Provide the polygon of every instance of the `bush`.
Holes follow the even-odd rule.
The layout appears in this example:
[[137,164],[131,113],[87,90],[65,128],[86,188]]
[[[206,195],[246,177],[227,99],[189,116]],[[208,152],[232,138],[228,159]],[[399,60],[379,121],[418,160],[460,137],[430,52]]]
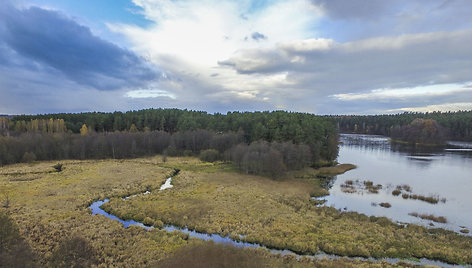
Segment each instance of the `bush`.
[[207,162],[214,162],[220,159],[220,155],[218,151],[214,149],[209,149],[201,152],[199,156],[200,160]]
[[393,191],[392,190],[392,195],[397,196],[399,196],[401,193],[401,191],[397,189]]
[[20,235],[16,224],[8,215],[1,211],[0,212],[0,267],[33,267],[33,262],[34,256],[29,245]]
[[63,169],[63,164],[57,163],[59,164],[54,165],[53,167],[56,171],[57,172],[61,172]]
[[25,152],[22,158],[22,162],[28,163],[32,162],[36,160],[36,155],[34,153],[30,152]]
[[88,241],[80,237],[74,236],[74,237],[65,239],[60,243],[57,249],[53,252],[50,263],[52,267],[89,267],[93,265],[98,263],[95,250],[89,243]]

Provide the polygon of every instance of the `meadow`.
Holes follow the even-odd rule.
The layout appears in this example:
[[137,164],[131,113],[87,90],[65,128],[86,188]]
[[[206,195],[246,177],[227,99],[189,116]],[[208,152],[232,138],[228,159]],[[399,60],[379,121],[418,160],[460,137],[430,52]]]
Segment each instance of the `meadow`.
[[[263,249],[243,249],[214,244],[191,238],[179,232],[168,232],[157,228],[147,231],[138,227],[123,228],[122,224],[99,215],[92,216],[88,207],[93,201],[111,198],[104,208],[123,218],[189,227],[207,233],[215,233],[262,244],[275,248],[286,248],[301,253],[315,253],[321,250],[330,253],[346,256],[362,256],[416,258],[424,257],[455,263],[472,263],[472,239],[448,231],[425,228],[413,225],[403,228],[384,218],[367,217],[356,213],[343,213],[329,207],[317,207],[309,197],[324,192],[316,178],[320,171],[306,170],[278,180],[238,173],[232,165],[220,162],[206,163],[192,157],[178,158],[168,157],[164,163],[161,156],[126,160],[62,161],[63,170],[59,173],[53,167],[58,162],[38,162],[0,167],[0,213],[8,215],[33,252],[33,266],[67,267],[68,261],[60,258],[75,248],[66,245],[79,241],[90,251],[94,261],[88,264],[98,267],[169,267],[179,259],[190,260],[208,267],[208,258],[214,258],[214,266],[223,263],[229,266],[254,267],[258,263],[268,267],[323,267],[356,266],[383,267],[391,265],[383,262],[375,263],[344,259],[332,260],[312,260],[304,258],[297,260],[292,256],[276,256]],[[173,178],[173,188],[160,192],[156,190],[179,168],[179,174]],[[141,195],[125,201],[121,197],[150,190],[150,195]]]

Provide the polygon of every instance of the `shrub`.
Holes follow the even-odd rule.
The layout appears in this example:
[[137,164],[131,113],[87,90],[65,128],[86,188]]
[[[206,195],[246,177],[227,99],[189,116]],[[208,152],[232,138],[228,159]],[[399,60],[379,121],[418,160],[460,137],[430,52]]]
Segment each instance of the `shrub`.
[[220,159],[220,155],[218,151],[214,149],[209,149],[201,152],[199,156],[200,160],[207,162],[214,162]]
[[392,190],[392,195],[397,196],[399,196],[401,193],[401,191],[397,189],[393,191]]
[[25,152],[22,158],[22,162],[28,163],[32,162],[36,160],[36,155],[34,153],[30,152]]
[[380,206],[386,208],[390,208],[391,206],[391,204],[387,202],[383,202],[379,204]]
[[0,267],[29,267],[33,266],[33,262],[34,256],[29,245],[20,235],[16,224],[8,215],[1,211],[0,212]]
[[63,164],[57,163],[59,164],[54,165],[53,167],[56,171],[57,172],[61,172],[63,169]]
[[98,263],[95,250],[89,243],[88,241],[83,238],[76,236],[64,239],[59,245],[57,249],[53,252],[50,263],[54,267],[89,267]]

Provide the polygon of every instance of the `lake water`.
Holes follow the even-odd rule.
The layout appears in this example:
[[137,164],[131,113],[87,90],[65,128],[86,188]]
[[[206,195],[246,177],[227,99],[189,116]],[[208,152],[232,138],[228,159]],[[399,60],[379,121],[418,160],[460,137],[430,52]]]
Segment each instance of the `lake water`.
[[[472,230],[472,143],[458,142],[450,142],[446,148],[421,148],[402,145],[392,144],[387,137],[372,135],[342,134],[338,162],[355,164],[357,168],[341,175],[336,176],[330,191],[330,195],[322,198],[327,200],[326,205],[347,211],[356,211],[371,216],[385,216],[395,221],[409,223],[414,223],[428,226],[432,223],[436,227],[457,231],[464,229]],[[402,189],[402,193],[436,197],[440,199],[445,199],[445,202],[440,201],[436,204],[431,204],[423,201],[403,198],[401,194],[397,196],[391,195],[398,185],[408,185],[412,188],[410,193]],[[408,215],[413,212],[442,216],[447,219],[447,223],[438,223]],[[374,185],[381,184],[382,188],[376,193],[372,193],[365,189],[363,181],[372,181]],[[348,193],[343,190],[342,184],[349,180],[353,180],[353,185],[357,185],[354,193]],[[379,206],[380,203],[390,203],[392,207],[388,208]]]

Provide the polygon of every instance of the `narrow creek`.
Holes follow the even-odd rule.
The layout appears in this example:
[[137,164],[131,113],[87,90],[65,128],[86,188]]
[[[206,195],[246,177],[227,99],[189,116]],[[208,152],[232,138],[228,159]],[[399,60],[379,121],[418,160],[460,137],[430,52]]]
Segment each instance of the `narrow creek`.
[[[268,250],[273,254],[280,254],[281,256],[290,255],[294,255],[298,259],[304,257],[315,259],[343,259],[377,262],[385,261],[391,264],[395,264],[399,262],[405,262],[418,265],[433,265],[443,267],[464,267],[460,265],[452,265],[444,262],[422,258],[416,261],[394,258],[372,258],[339,256],[322,252],[314,255],[302,255],[287,249],[282,250],[278,249],[273,249],[260,244],[235,240],[231,238],[222,236],[215,234],[202,233],[173,225],[166,225],[161,229],[163,229],[169,232],[178,231],[189,235],[189,237],[205,240],[205,241],[212,240],[216,243],[229,244],[239,247],[252,248],[262,248]],[[133,220],[124,220],[112,214],[108,213],[101,208],[102,204],[109,202],[109,198],[92,203],[89,207],[92,211],[92,215],[102,215],[110,219],[119,221],[126,229],[130,226],[138,226],[149,230],[154,228],[154,226],[148,226]],[[171,183],[173,177],[169,177],[164,184],[160,187],[159,192],[174,187]],[[150,193],[148,190],[142,193],[124,197],[123,200],[136,197],[140,195],[145,195]],[[465,267],[472,267],[469,264]]]

